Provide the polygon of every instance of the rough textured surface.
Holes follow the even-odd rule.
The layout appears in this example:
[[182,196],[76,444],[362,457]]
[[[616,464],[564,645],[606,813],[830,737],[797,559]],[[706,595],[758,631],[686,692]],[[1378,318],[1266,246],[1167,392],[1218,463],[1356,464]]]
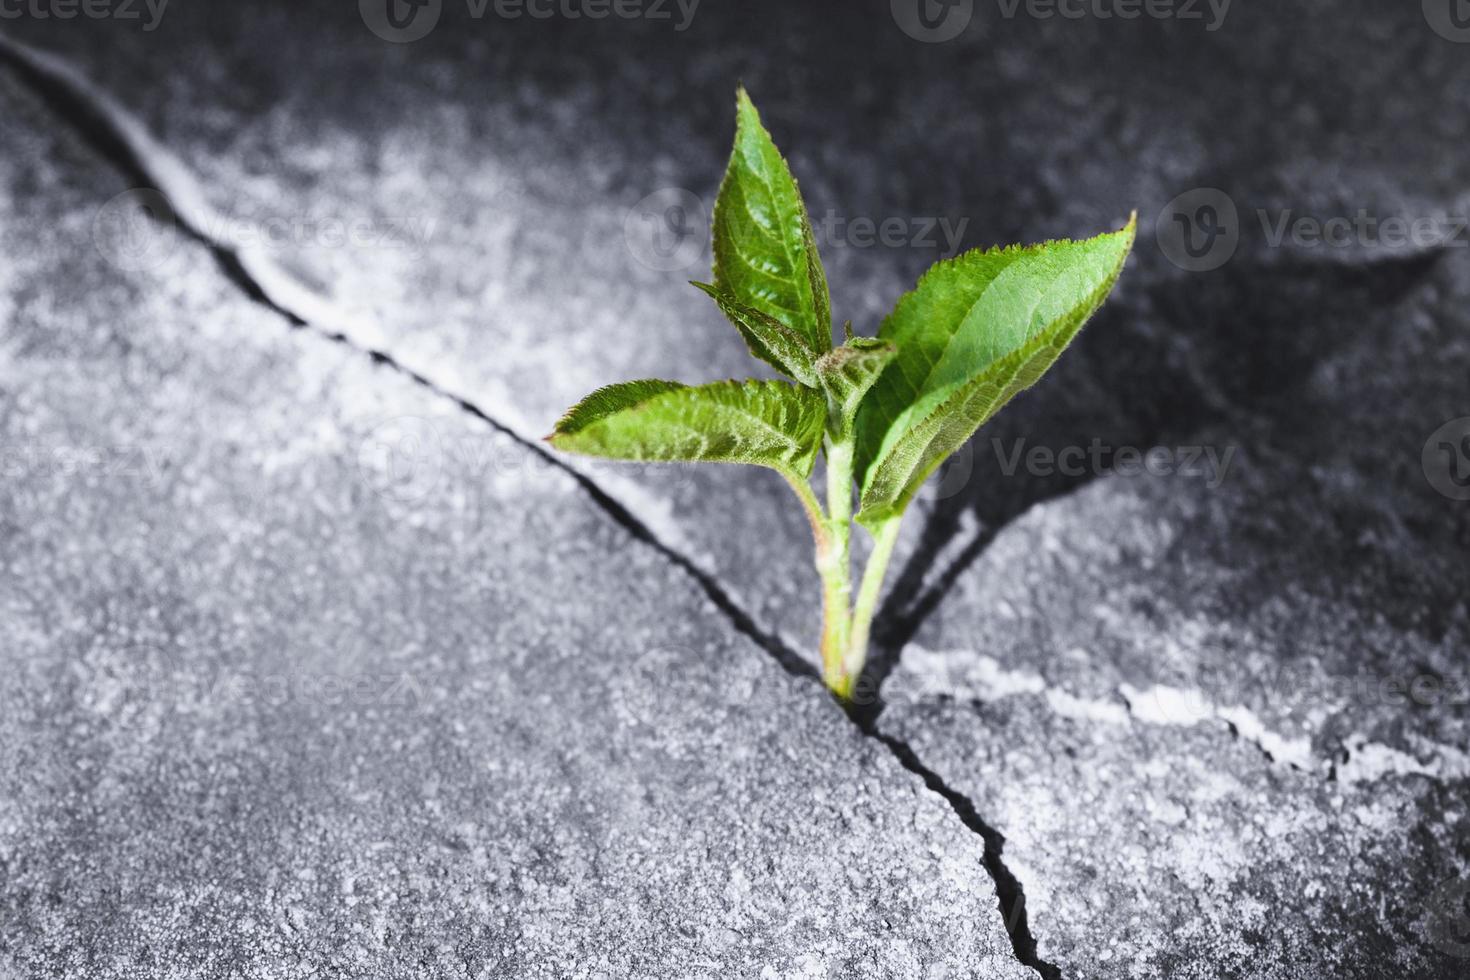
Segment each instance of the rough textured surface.
[[1070,976],[1462,976],[1465,967],[1463,883],[1470,879],[1470,831],[1463,804],[1470,768],[1470,628],[1466,505],[1437,493],[1421,461],[1423,444],[1442,423],[1464,413],[1470,271],[1454,252],[1424,270],[1404,294],[1335,320],[1348,335],[1292,383],[1282,383],[1232,419],[1199,430],[1181,442],[1236,454],[1219,479],[1115,474],[1028,511],[1001,532],[921,627],[888,685],[880,729],[905,740],[1006,837],[1005,859],[1024,887],[1041,956]]
[[[225,238],[267,240],[266,252],[331,299],[361,336],[530,435],[544,435],[559,412],[598,385],[642,376],[698,381],[749,374],[753,362],[708,299],[684,284],[708,271],[703,224],[731,143],[735,82],[748,84],[797,174],[817,220],[942,218],[961,230],[960,247],[1100,232],[1140,210],[1144,240],[1116,298],[1048,381],[999,420],[994,435],[1052,446],[1173,441],[1303,375],[1321,352],[1352,337],[1358,312],[1401,291],[1417,274],[1414,249],[1271,247],[1268,224],[1255,216],[1420,215],[1452,207],[1470,186],[1470,165],[1457,150],[1470,134],[1470,71],[1461,47],[1434,35],[1416,5],[1307,0],[1260,9],[1237,4],[1216,32],[1195,21],[1003,17],[997,4],[977,4],[971,28],[949,44],[918,44],[897,29],[884,0],[827,6],[705,0],[685,32],[662,20],[477,19],[450,2],[436,30],[411,45],[386,44],[369,32],[352,4],[311,9],[289,4],[218,5],[176,0],[153,33],[80,22],[15,22],[16,35],[67,53],[132,110],[201,180]],[[761,472],[599,467],[596,472],[645,520],[719,578],[763,622],[808,650],[816,636],[807,532],[780,479]],[[864,245],[848,231],[820,232],[838,318],[869,332],[942,247]],[[1148,239],[1167,202],[1198,186],[1224,189],[1242,215],[1237,258],[1210,274],[1182,272]],[[993,525],[1079,482],[1061,475],[1001,481],[980,450],[970,480],[957,476],[928,535],[913,521],[904,555],[916,549],[915,578],[968,512]],[[679,190],[698,198],[676,236],[644,202]],[[363,223],[362,238],[345,248],[319,229],[329,220]],[[760,535],[725,536],[733,521],[762,528]],[[1039,65],[1068,67],[1049,79]]]
[[883,724],[970,798],[1005,837],[1004,858],[1024,887],[1040,955],[1070,977],[1183,978],[1415,977],[1456,978],[1464,975],[1464,910],[1454,889],[1470,869],[1470,830],[1462,782],[1397,777],[1354,786],[1331,782],[1316,774],[1267,765],[1256,748],[1231,738],[1222,725],[1178,728],[1069,716],[1042,694],[1017,693],[982,705],[929,700],[890,707]]
[[[686,33],[660,22],[470,21],[450,2],[439,30],[415,45],[386,45],[367,32],[352,6],[175,3],[155,33],[78,22],[12,23],[15,35],[67,55],[135,113],[197,177],[212,206],[243,221],[209,229],[221,241],[257,236],[267,216],[289,224],[263,251],[329,300],[354,335],[532,436],[592,386],[644,375],[695,381],[747,373],[739,338],[684,280],[704,273],[707,251],[662,269],[642,199],[675,187],[710,202],[729,145],[735,80],[749,84],[821,220],[825,216],[965,219],[964,246],[1095,232],[1140,209],[1141,244],[1114,300],[1047,380],[998,419],[911,520],[877,646],[899,662],[880,721],[1005,839],[1003,860],[1022,885],[1041,956],[1068,977],[1461,976],[1467,843],[1470,510],[1434,491],[1420,465],[1423,443],[1443,422],[1468,415],[1470,274],[1464,249],[1272,245],[1271,228],[1284,217],[1463,213],[1470,180],[1470,58],[1428,28],[1420,5],[1318,0],[1234,7],[1217,32],[1187,21],[1005,18],[988,3],[958,40],[920,45],[896,30],[887,3],[767,5],[706,0]],[[356,584],[364,610],[397,610],[402,631],[454,620],[435,584],[529,563],[554,595],[573,573],[517,545],[516,523],[563,522],[593,538],[586,555],[643,553],[554,491],[539,506],[481,495],[487,469],[514,488],[539,471],[513,444],[498,452],[458,435],[421,454],[414,427],[384,434],[400,450],[387,505],[413,532],[385,519],[357,527],[362,548],[438,568],[407,601],[390,582]],[[815,588],[802,519],[775,477],[751,471],[594,470],[595,478],[740,601],[760,628],[809,649]],[[837,313],[867,333],[937,251],[823,240]],[[1001,465],[1022,448],[1196,446],[1235,452],[1222,479],[1109,476],[1113,459],[1074,475]],[[260,428],[253,377],[239,380],[238,454],[315,444],[303,413],[328,403],[310,345],[298,338],[269,356],[282,376],[282,418]],[[1240,244],[1214,272],[1173,265],[1149,233],[1178,194],[1220,187],[1239,208]],[[281,485],[197,463],[177,488],[269,514],[289,503],[292,527],[342,524],[305,516],[307,479],[288,466]],[[674,686],[624,675],[635,719],[668,719],[680,741],[717,716],[697,691],[718,681],[690,629],[701,664]],[[86,347],[87,391],[183,369],[177,346],[103,334]],[[614,795],[652,775],[600,769],[606,754],[651,752],[636,733],[601,744],[619,711],[581,706],[562,720],[597,750],[566,784]],[[193,353],[218,371],[172,393],[173,418],[189,418],[200,387],[226,399],[240,339],[199,300],[207,338]],[[695,766],[699,778],[759,793],[742,773],[809,793],[804,757],[738,766],[739,740]],[[617,932],[644,928],[618,912],[561,909],[528,891],[503,914]],[[106,634],[88,620],[65,631],[38,615],[57,588],[30,583],[20,628],[32,650]],[[953,876],[986,918],[949,914],[942,926],[988,937],[948,948],[989,957],[995,901],[971,862]],[[864,806],[924,813],[921,834],[957,831],[884,762]],[[506,682],[514,704],[586,666],[555,644]],[[199,257],[183,247],[120,289],[165,305]],[[55,279],[22,280],[9,264],[0,315],[50,315]],[[664,820],[675,791],[653,782],[649,848],[675,848],[675,868],[700,868]],[[323,708],[275,707],[255,743],[276,745],[329,718]],[[50,230],[56,173],[19,169],[13,194]],[[922,887],[933,866],[848,884],[862,902]],[[404,916],[459,936],[424,907],[443,872],[394,891]],[[322,605],[307,591],[273,619],[278,650]],[[489,698],[461,678],[498,676],[460,642],[452,696]],[[645,556],[658,623],[668,623],[672,572]],[[116,406],[89,393],[75,426],[124,425]],[[315,228],[322,219],[365,222],[368,239],[345,247]],[[274,542],[253,552],[277,579],[306,559]],[[573,821],[543,815],[505,838],[557,839]],[[95,523],[120,508],[104,487],[74,503]],[[606,941],[610,975],[645,968],[635,949]],[[102,195],[89,186],[66,226],[82,238]],[[631,845],[586,877],[628,882]],[[810,737],[763,719],[754,730],[775,745]],[[563,772],[560,757],[527,749],[509,756]],[[385,414],[364,413],[331,424],[367,433]],[[98,331],[115,315],[102,301],[78,322]],[[5,419],[54,416],[59,394]],[[299,762],[304,784],[347,776]],[[878,767],[835,721],[830,737]],[[820,974],[818,961],[790,961],[775,972]],[[443,770],[442,755],[419,754],[414,773]],[[178,752],[197,782],[205,749]],[[482,726],[464,744],[516,739]],[[434,512],[476,512],[473,532]],[[153,603],[112,599],[124,620]],[[274,855],[296,854],[293,838],[273,833]],[[217,571],[236,542],[212,538]],[[918,860],[902,840],[875,853]],[[496,595],[542,595],[521,579]],[[12,358],[43,341],[16,333]],[[38,258],[34,232],[10,252]],[[396,840],[423,845],[404,817]],[[569,624],[562,642],[597,645]],[[711,849],[740,837],[709,829]],[[5,514],[7,535],[35,528]],[[696,936],[716,928],[689,910]]]
[[[123,273],[105,264],[89,242],[94,209],[124,185],[5,75],[0,75],[8,154],[0,165],[1,276],[0,437],[7,465],[0,506],[0,963],[7,977],[611,976],[1021,976],[975,838],[877,743],[864,738],[811,683],[794,679],[731,627],[690,580],[600,512],[572,479],[457,408],[346,347],[298,329],[242,296],[205,251],[180,238],[170,274]],[[406,427],[445,450],[436,481],[385,467],[384,428]]]

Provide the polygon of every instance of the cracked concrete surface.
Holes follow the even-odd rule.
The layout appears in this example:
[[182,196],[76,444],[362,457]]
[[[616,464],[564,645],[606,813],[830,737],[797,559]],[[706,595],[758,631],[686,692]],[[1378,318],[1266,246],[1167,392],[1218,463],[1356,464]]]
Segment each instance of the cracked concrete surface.
[[[241,294],[206,251],[179,235],[168,274],[119,271],[91,246],[95,209],[126,184],[7,74],[0,76],[8,149],[2,172],[5,342],[0,347],[0,432],[7,447],[0,608],[6,654],[0,794],[0,956],[18,976],[583,976],[1030,975],[1013,958],[977,838],[810,683],[790,676],[731,626],[693,581],[603,513],[575,480],[454,405],[352,350],[300,329]],[[499,466],[477,474],[449,473],[422,495],[376,451],[384,425],[462,444]]]
[[[1365,311],[1356,336],[1274,400],[1291,411],[1258,424],[1229,477],[1216,488],[1176,478],[1114,475],[1027,513],[1002,531],[924,624],[887,685],[878,729],[903,740],[982,810],[1006,841],[1005,856],[1025,891],[1041,954],[1070,975],[1135,977],[1460,976],[1465,968],[1459,936],[1465,918],[1455,890],[1470,874],[1470,829],[1462,803],[1470,770],[1470,628],[1464,507],[1437,494],[1418,464],[1422,442],[1463,397],[1470,360],[1465,304],[1470,278],[1462,258],[1429,269],[1415,290],[1383,309]],[[1240,437],[1218,426],[1198,433],[1198,441],[1219,446]]]
[[[145,523],[194,496],[252,528],[356,525],[352,548],[425,571],[410,597],[376,577],[338,598],[302,545],[259,547],[265,611],[209,610],[270,655],[342,645],[304,673],[315,684],[349,663],[390,664],[399,639],[443,620],[453,643],[415,635],[441,685],[432,728],[404,705],[349,709],[262,686],[224,701],[168,688],[161,736],[125,753],[95,718],[147,719],[154,674],[199,686],[182,627],[135,621],[188,583],[109,601],[64,627],[36,612],[107,543],[98,526],[119,504],[103,485],[82,496],[73,562],[11,586],[17,643],[61,689],[79,733],[41,728],[9,748],[16,760],[81,757],[90,776],[48,775],[47,791],[87,802],[63,823],[26,823],[30,879],[4,869],[30,938],[50,972],[78,965],[54,948],[77,922],[51,910],[37,873],[139,798],[181,811],[173,851],[145,839],[119,848],[89,903],[156,890],[160,860],[205,861],[176,842],[203,833],[252,901],[276,910],[275,950],[387,972],[406,966],[395,939],[447,972],[739,972],[767,962],[776,975],[1022,975],[1002,929],[1009,919],[1021,959],[1060,976],[1460,976],[1456,884],[1467,876],[1465,703],[1452,695],[1467,668],[1467,512],[1433,493],[1417,467],[1423,438],[1466,405],[1465,256],[1450,250],[1275,248],[1251,218],[1235,259],[1214,275],[1189,275],[1143,246],[1114,302],[1050,379],[1006,414],[909,525],[879,646],[896,669],[860,721],[871,741],[755,652],[747,633],[794,672],[815,631],[805,528],[778,481],[756,472],[589,468],[580,484],[460,412],[457,397],[528,438],[591,386],[645,374],[693,380],[748,373],[738,339],[684,282],[704,267],[656,269],[626,219],[645,193],[674,186],[711,198],[730,138],[722,107],[737,76],[755,90],[819,213],[971,216],[967,245],[1080,233],[1198,186],[1225,186],[1244,212],[1426,214],[1464,200],[1467,63],[1411,10],[1304,2],[1236,13],[1228,31],[1200,39],[1178,24],[991,23],[950,45],[915,47],[876,10],[848,18],[784,9],[781,72],[754,56],[773,32],[732,5],[712,4],[677,45],[651,24],[579,25],[555,36],[532,22],[460,25],[407,48],[379,44],[352,14],[266,5],[180,6],[155,36],[27,23],[15,35],[65,56],[156,143],[139,163],[96,179],[88,151],[45,127],[82,125],[118,164],[96,119],[9,89],[37,144],[70,167],[12,166],[10,197],[69,259],[36,248],[33,226],[19,221],[33,266],[5,271],[6,353],[20,402],[5,420],[132,447],[168,425],[125,426],[105,399],[77,413],[60,385],[36,395],[37,364],[118,398],[167,384],[182,470]],[[533,644],[551,659],[531,664],[512,615],[496,633],[438,584],[483,566],[476,598],[525,605],[574,573],[544,555],[531,564],[547,589],[505,583],[528,558],[522,522],[591,559],[636,560],[657,583],[612,629],[628,665],[586,679],[587,620],[617,607],[621,592]],[[97,289],[89,307],[53,310],[63,281],[115,276],[86,255],[92,217],[111,194],[133,183],[163,185],[207,240],[254,243],[271,220],[360,219],[373,236],[345,247],[288,232],[219,275],[188,239],[149,225],[163,260]],[[1019,438],[1029,447],[1195,445],[1239,450],[1219,483],[1002,470]],[[824,244],[839,315],[868,331],[933,252]],[[195,923],[161,922],[170,902],[153,894],[141,931],[97,929],[81,953],[116,971],[139,968],[143,937],[195,936],[226,920],[217,880]],[[366,871],[372,898],[333,908],[347,855],[421,845],[445,809],[480,829],[408,864],[387,856]],[[371,370],[342,345],[315,344],[231,292],[230,274],[320,328],[390,358],[402,371]],[[323,727],[332,760],[363,744],[408,752],[410,773],[332,766],[280,743]],[[54,472],[16,484],[6,532],[42,543]],[[249,818],[252,791],[278,796],[263,857],[208,836]],[[62,664],[115,617],[128,644],[66,673]],[[191,535],[222,576],[240,531],[229,522]],[[781,694],[719,700],[732,668],[776,686]],[[393,610],[366,650],[342,617]],[[279,622],[326,615],[336,628],[294,644]],[[478,757],[508,760],[512,772],[436,778]],[[379,791],[349,834],[339,830],[363,780]],[[680,644],[656,639],[671,601],[689,618]],[[146,310],[103,337],[107,298]],[[164,787],[156,749],[177,752],[184,788]],[[1076,65],[1079,75],[1035,85],[1036,63]],[[538,728],[546,712],[571,730],[562,749]],[[202,197],[192,213],[159,148]],[[554,959],[570,942],[594,945],[601,960]],[[652,890],[642,859],[674,853]],[[278,391],[259,421],[244,390]],[[52,350],[53,322],[88,338]],[[150,538],[112,573],[137,576]],[[810,809],[829,821],[829,836],[793,818]],[[587,786],[587,810],[556,794]],[[240,358],[265,364],[228,384]],[[954,112],[955,91],[986,111]],[[854,52],[875,67],[852,79]]]

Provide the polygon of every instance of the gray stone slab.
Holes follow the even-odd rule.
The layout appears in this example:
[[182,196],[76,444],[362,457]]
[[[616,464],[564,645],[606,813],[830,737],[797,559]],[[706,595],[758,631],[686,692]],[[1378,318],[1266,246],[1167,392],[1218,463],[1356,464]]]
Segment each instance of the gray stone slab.
[[1040,956],[1071,976],[1463,976],[1465,966],[1463,897],[1470,884],[1470,832],[1462,809],[1470,773],[1470,630],[1466,503],[1450,494],[1434,434],[1465,411],[1463,380],[1470,368],[1465,314],[1470,269],[1458,255],[1444,260],[1400,303],[1351,324],[1353,335],[1275,400],[1294,415],[1202,429],[1190,443],[1237,453],[1221,479],[1118,473],[1033,509],[1004,529],[924,622],[887,686],[879,730],[905,741],[1006,838],[1004,859],[1024,888]]
[[[774,23],[742,5],[708,3],[689,33],[652,23],[453,22],[412,46],[388,46],[365,34],[353,11],[309,13],[269,5],[179,6],[154,35],[25,23],[21,35],[65,52],[133,110],[197,174],[216,208],[237,215],[432,220],[419,248],[272,244],[270,254],[379,332],[364,336],[527,431],[542,431],[563,406],[602,381],[662,373],[693,381],[744,371],[739,342],[682,281],[701,269],[654,269],[626,217],[654,189],[680,186],[708,202],[730,138],[724,106],[738,76],[752,87],[817,207],[847,216],[970,218],[967,245],[1092,231],[1139,207],[1146,233],[1189,188],[1223,187],[1239,210],[1242,236],[1234,258],[1212,273],[1178,269],[1146,234],[1116,298],[1054,373],[973,447],[972,461],[912,525],[882,646],[906,649],[881,726],[906,739],[1008,839],[1005,858],[1025,887],[1042,955],[1081,975],[1457,974],[1435,926],[1459,927],[1442,887],[1464,873],[1464,831],[1452,790],[1463,789],[1464,707],[1443,695],[1433,705],[1382,693],[1384,682],[1461,678],[1465,668],[1465,509],[1432,490],[1418,458],[1440,424],[1465,414],[1464,259],[1354,239],[1347,248],[1272,246],[1267,225],[1286,215],[1421,215],[1464,200],[1470,61],[1427,27],[1418,5],[1303,4],[1234,10],[1219,32],[1184,22],[1004,19],[978,4],[976,26],[951,45],[914,44],[887,21],[786,4]],[[668,540],[714,571],[760,622],[800,643],[814,634],[804,529],[777,482],[758,473],[637,472],[616,491]],[[1237,462],[1223,486],[1003,471],[989,438],[1002,446],[1239,446]],[[839,312],[867,331],[933,255],[920,249],[826,248]]]
[[419,385],[246,299],[205,250],[182,237],[166,239],[169,267],[126,270],[104,261],[93,241],[99,206],[127,186],[4,71],[0,76],[7,151],[0,163],[0,445],[5,449],[0,519],[0,969],[17,977],[1025,976],[1004,933],[979,841],[877,742],[862,737],[813,683],[792,678],[727,622],[692,581],[594,507],[571,478]]
[[[1413,737],[1467,747],[1470,568],[1463,559],[1470,537],[1466,503],[1456,497],[1436,434],[1467,411],[1462,379],[1470,372],[1470,323],[1463,312],[1470,292],[1470,264],[1448,256],[1402,301],[1343,326],[1355,334],[1297,383],[1274,392],[1271,413],[1243,414],[1235,423],[1210,426],[1179,442],[1139,446],[1121,473],[1118,458],[1107,462],[1098,480],[1067,497],[1040,504],[1008,526],[962,576],[915,634],[921,648],[978,652],[1000,672],[1027,672],[1075,696],[1117,703],[1157,687],[1189,692],[1182,720],[1209,705],[1245,708],[1302,752],[1330,762],[1355,735],[1370,734],[1408,750]],[[973,661],[954,674],[959,688],[976,669]],[[1037,465],[1055,467],[1069,461],[1042,457]]]
[[[1318,350],[1345,337],[1337,317],[1395,294],[1413,274],[1402,248],[1273,248],[1257,215],[1419,214],[1450,206],[1470,183],[1455,123],[1470,105],[1465,62],[1413,6],[1307,4],[1268,11],[1234,9],[1216,31],[1199,21],[1006,18],[982,3],[969,30],[949,44],[921,44],[902,34],[882,3],[835,15],[820,5],[703,3],[686,31],[672,21],[473,18],[450,2],[437,29],[414,44],[386,44],[368,30],[354,7],[312,9],[292,4],[208,5],[175,1],[155,31],[109,22],[20,20],[14,34],[65,53],[131,109],[199,177],[225,238],[263,240],[266,253],[325,295],[359,335],[531,435],[545,432],[560,411],[594,386],[644,375],[706,380],[749,372],[740,342],[704,298],[683,284],[707,267],[697,215],[666,259],[652,249],[660,213],[647,196],[681,189],[708,205],[729,148],[731,89],[745,79],[792,158],[819,220],[942,218],[964,226],[963,246],[1095,232],[1140,209],[1146,233],[1117,298],[1050,380],[1008,412],[994,434],[1059,448],[1098,436],[1113,444],[1178,438],[1310,368]],[[649,525],[719,578],[757,618],[809,653],[817,625],[806,529],[780,481],[761,472],[601,469],[602,477]],[[942,248],[869,246],[834,224],[823,235],[839,315],[867,332]],[[972,480],[953,483],[928,536],[915,520],[903,551],[920,550],[915,576],[971,513],[991,527],[1078,482],[1061,476],[1001,480],[980,446]],[[1174,267],[1151,239],[1171,200],[1192,188],[1220,186],[1242,216],[1237,258],[1203,276]],[[1379,257],[1391,260],[1366,275],[1340,268]],[[1060,64],[1069,72],[1039,79],[1037,66]],[[361,232],[346,246],[334,238],[344,224]]]
[[1351,784],[1330,782],[1320,775],[1267,764],[1258,750],[1218,727],[1166,727],[1060,713],[1044,693],[1019,693],[984,704],[927,700],[888,709],[883,728],[905,739],[960,792],[967,793],[1005,839],[1003,857],[1024,888],[1039,955],[1067,977],[1118,978],[1378,978],[1390,976],[1458,978],[1466,972],[1464,891],[1470,874],[1470,824],[1466,821],[1464,785],[1408,776]]

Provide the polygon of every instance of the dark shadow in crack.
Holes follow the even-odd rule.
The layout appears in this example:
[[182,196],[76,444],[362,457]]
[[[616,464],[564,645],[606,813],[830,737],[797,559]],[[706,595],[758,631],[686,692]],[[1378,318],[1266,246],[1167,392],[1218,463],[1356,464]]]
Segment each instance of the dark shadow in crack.
[[[1285,411],[1272,395],[1309,372],[1322,353],[1351,335],[1336,328],[1361,318],[1364,307],[1392,303],[1433,261],[1419,254],[1361,266],[1238,262],[1214,276],[1155,277],[1130,306],[1129,286],[1043,384],[988,430],[988,438],[1022,438],[1053,449],[1101,436],[1135,445],[1188,434],[1209,419],[1230,415],[1221,406],[1246,405],[1249,411]],[[1102,474],[1049,478],[1013,472],[977,491],[942,500],[922,530],[919,548],[899,573],[884,607],[872,664],[859,691],[879,691],[898,654],[1005,525],[1036,504],[1074,490]],[[751,638],[792,675],[813,679],[814,672],[804,659],[752,620],[714,579],[660,540],[602,487],[469,402],[402,366],[390,352],[359,346],[338,331],[318,331],[415,380],[567,472],[617,524],[691,575],[737,631]],[[880,704],[875,696],[871,712],[855,709],[852,716],[864,735],[882,742],[902,765],[948,803],[967,829],[984,840],[984,857],[1017,958],[1051,980],[1061,973],[1039,957],[1019,882],[1003,861],[1004,836],[981,818],[970,800],[949,786],[904,743],[876,729]],[[9,57],[62,117],[85,133],[106,157],[148,185],[164,184],[154,164],[131,145],[95,94],[11,48]],[[209,249],[240,289],[299,327],[308,322],[288,305],[273,299],[231,249],[194,229],[194,236]],[[932,566],[954,548],[967,511],[975,515],[974,530],[937,577]],[[1226,399],[1204,397],[1217,375]],[[1305,291],[1298,289],[1303,269],[1311,270]],[[1190,348],[1187,363],[1178,359],[1179,346]]]
[[897,738],[877,731],[874,726],[854,715],[854,719],[865,734],[887,746],[904,768],[920,777],[928,789],[945,800],[967,829],[981,838],[984,844],[984,864],[994,883],[1002,919],[1017,959],[1024,965],[1032,968],[1045,980],[1061,980],[1061,969],[1040,957],[1037,942],[1031,931],[1024,890],[1020,882],[1005,863],[1003,857],[1005,837],[981,817],[971,799],[949,786],[936,772],[927,767],[908,744]]
[[[376,364],[402,374],[439,397],[450,399],[466,412],[520,444],[523,448],[568,474],[608,516],[636,540],[655,549],[694,580],[737,631],[751,639],[792,675],[819,681],[819,674],[804,657],[785,645],[776,635],[759,627],[714,578],[664,542],[621,503],[587,475],[463,397],[445,389],[398,361],[391,352],[363,346],[339,331],[311,323],[302,313],[271,295],[233,249],[167,212],[150,213],[149,218],[167,223],[208,250],[231,282],[253,301],[280,315],[294,328],[310,328],[336,342],[360,351]],[[124,127],[133,121],[119,119],[72,69],[61,60],[0,39],[0,56],[11,63],[60,117],[73,125],[98,153],[130,178],[163,192],[162,201],[179,194],[191,195],[194,189],[172,186],[191,177],[175,172],[166,178],[152,161],[124,135]],[[287,270],[271,270],[287,278],[293,275]]]

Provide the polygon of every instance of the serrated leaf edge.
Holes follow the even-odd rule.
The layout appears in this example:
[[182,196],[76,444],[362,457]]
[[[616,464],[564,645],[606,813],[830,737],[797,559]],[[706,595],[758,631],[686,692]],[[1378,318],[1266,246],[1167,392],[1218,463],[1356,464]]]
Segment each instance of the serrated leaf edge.
[[[861,509],[855,518],[865,526],[872,527],[904,510],[918,489],[943,462],[943,458],[933,461],[926,472],[916,478],[912,471],[904,482],[906,489],[891,502],[874,509],[866,499],[879,472],[905,442],[941,416],[948,414],[956,401],[970,396],[980,385],[1000,380],[997,376],[1011,361],[1015,362],[1001,389],[1005,390],[1040,351],[1052,345],[1053,335],[1043,332],[1031,341],[992,364],[978,375],[959,385],[924,417],[911,425],[886,451],[881,453],[859,477],[862,490]],[[1012,245],[972,251],[952,260],[942,260],[926,271],[915,288],[904,295],[889,316],[896,316],[901,305],[920,290],[925,279],[946,264],[953,264],[968,256],[1002,254],[1020,251],[1040,251],[1053,246],[1085,244],[1107,236],[1128,233],[1127,244],[1114,268],[1098,287],[1081,302],[1071,307],[1063,321],[1091,306],[1093,311],[1078,322],[1058,348],[1058,357],[1097,311],[1116,284],[1136,239],[1136,215],[1135,211],[1122,229],[1088,239],[1057,239],[1024,245]],[[970,433],[969,439],[1023,388],[996,403]],[[922,450],[915,455],[922,460]]]

